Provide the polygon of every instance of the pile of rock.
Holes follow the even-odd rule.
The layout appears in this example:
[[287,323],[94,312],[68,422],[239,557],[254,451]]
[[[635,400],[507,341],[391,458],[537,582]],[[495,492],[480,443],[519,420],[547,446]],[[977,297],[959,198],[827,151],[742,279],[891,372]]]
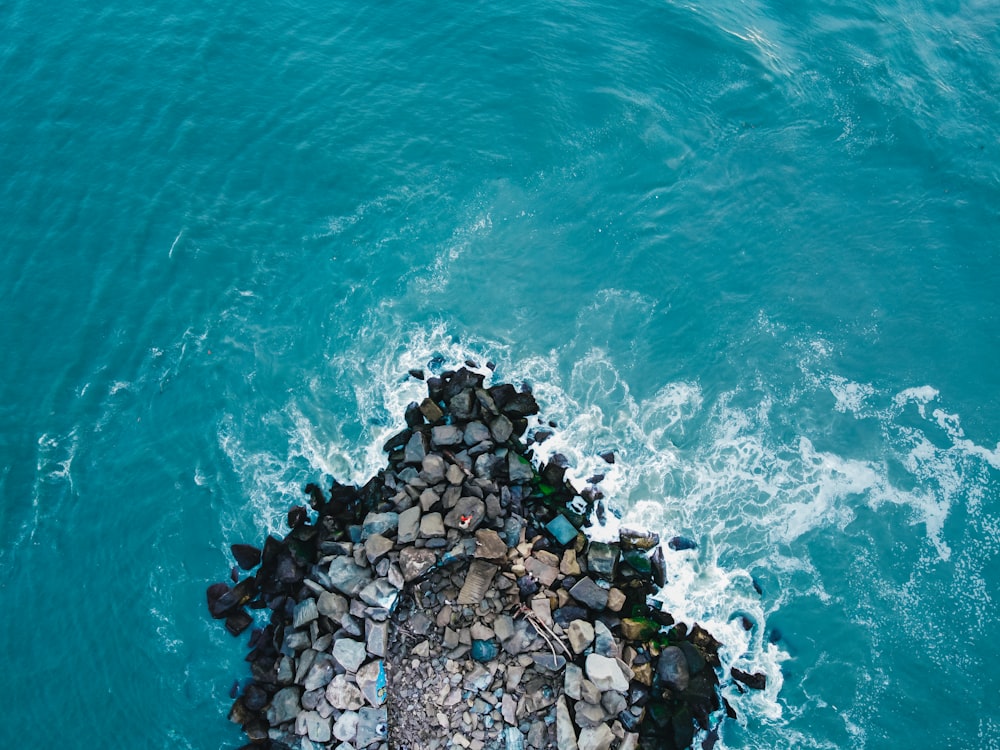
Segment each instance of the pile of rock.
[[538,406],[530,391],[505,384],[485,388],[483,374],[464,368],[427,379],[428,397],[406,408],[406,429],[387,440],[388,466],[361,489],[334,484],[328,497],[313,484],[307,487],[316,521],[303,506],[288,513],[291,531],[282,541],[269,536],[262,551],[234,544],[238,565],[258,572],[234,584],[214,584],[208,591],[209,610],[236,636],[253,624],[246,607],[271,610],[270,622],[250,637],[251,680],[238,692],[229,717],[243,726],[253,748],[428,749],[444,747],[587,750],[689,747],[697,725],[708,730],[709,715],[719,708],[717,642],[703,629],[686,630],[648,600],[664,577],[663,551],[655,534],[623,531],[615,544],[592,542],[582,531],[600,494],[592,485],[581,495],[564,479],[565,462],[557,458],[535,469],[523,437]]

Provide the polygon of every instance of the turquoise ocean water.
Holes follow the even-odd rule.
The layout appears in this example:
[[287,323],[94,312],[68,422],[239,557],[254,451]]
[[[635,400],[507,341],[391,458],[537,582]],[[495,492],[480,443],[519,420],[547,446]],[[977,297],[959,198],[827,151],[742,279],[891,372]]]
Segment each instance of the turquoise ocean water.
[[[233,679],[247,676],[243,647],[205,614],[204,587],[228,575],[230,542],[260,542],[310,481],[363,481],[383,463],[378,447],[418,388],[406,369],[494,359],[499,380],[530,381],[559,434],[544,447],[567,453],[581,479],[601,467],[598,450],[618,450],[604,488],[626,523],[699,540],[697,551],[669,554],[670,582],[662,594],[677,617],[706,624],[726,645],[726,664],[769,674],[768,690],[745,697],[726,687],[740,720],[722,722],[720,748],[1000,748],[1000,623],[1000,5],[987,2],[710,2],[354,3],[34,2],[0,2],[0,594],[0,747],[231,749],[244,740],[226,718]],[[734,620],[744,614],[757,624],[748,634]]]

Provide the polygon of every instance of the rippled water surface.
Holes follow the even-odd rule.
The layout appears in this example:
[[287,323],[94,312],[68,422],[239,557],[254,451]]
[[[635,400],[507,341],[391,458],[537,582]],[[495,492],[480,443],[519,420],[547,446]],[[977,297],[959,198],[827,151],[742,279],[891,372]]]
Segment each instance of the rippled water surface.
[[0,3],[0,345],[0,653],[5,665],[0,747],[231,749],[243,741],[226,717],[232,680],[247,675],[243,648],[205,615],[204,586],[227,575],[231,541],[260,542],[310,481],[363,481],[382,465],[381,437],[402,422],[402,408],[419,390],[407,368],[494,359],[499,380],[529,381],[559,433],[546,447],[569,455],[581,479],[600,467],[599,450],[618,450],[604,488],[624,522],[697,539],[698,550],[669,554],[670,581],[662,595],[677,617],[705,624],[726,643],[726,664],[769,674],[767,691],[747,696],[725,687],[740,719],[717,720],[723,748],[1000,748],[995,612],[1000,576],[1000,221],[1000,7],[993,3],[656,2],[412,3],[30,3]]

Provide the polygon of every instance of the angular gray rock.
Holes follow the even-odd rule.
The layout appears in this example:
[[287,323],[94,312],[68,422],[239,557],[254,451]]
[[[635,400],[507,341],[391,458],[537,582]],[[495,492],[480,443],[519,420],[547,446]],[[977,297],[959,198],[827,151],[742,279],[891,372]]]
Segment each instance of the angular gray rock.
[[475,421],[467,424],[465,428],[463,437],[464,441],[467,446],[473,446],[486,440],[491,439],[491,434],[489,428],[481,422]]
[[589,622],[582,620],[574,620],[569,625],[566,631],[572,650],[577,654],[581,654],[585,650],[593,643],[594,637],[594,626]]
[[441,513],[436,512],[424,514],[420,520],[419,536],[422,538],[431,538],[444,537],[446,533]]
[[329,719],[324,719],[320,714],[315,711],[307,711],[299,714],[296,719],[296,731],[301,734],[306,734],[311,741],[325,743],[331,739],[331,724]]
[[530,482],[534,475],[534,471],[530,463],[522,458],[516,452],[511,451],[507,456],[509,478],[512,484],[520,484]]
[[569,591],[570,595],[579,602],[595,610],[600,611],[604,609],[608,600],[608,591],[600,587],[589,577],[583,577]]
[[399,596],[399,590],[386,578],[377,578],[360,591],[358,596],[360,600],[372,607],[383,608],[387,610],[391,610]]
[[613,690],[623,692],[628,690],[629,682],[615,659],[609,658],[592,652],[586,659],[585,666],[587,676],[595,685],[601,691]]
[[328,573],[332,586],[338,591],[351,598],[357,595],[360,590],[369,583],[372,577],[372,571],[368,568],[357,565],[352,558],[342,556],[334,558],[330,563]]
[[398,514],[394,512],[373,513],[368,514],[363,521],[362,532],[362,539],[366,539],[373,534],[378,534],[385,535],[395,531],[398,527]]
[[409,464],[419,465],[426,455],[426,446],[424,433],[420,432],[415,432],[406,444],[404,452],[404,461]]
[[318,614],[315,600],[311,598],[306,598],[297,604],[294,610],[293,617],[293,627],[300,628],[318,618]]
[[386,677],[382,660],[376,660],[363,665],[357,670],[356,677],[357,684],[367,702],[374,707],[380,707],[385,701],[387,692],[386,687]]
[[564,672],[564,679],[563,688],[565,694],[574,700],[581,700],[581,689],[584,678],[582,668],[573,663],[568,663]]
[[461,605],[477,605],[483,599],[499,568],[495,565],[482,560],[475,559],[469,565],[465,580],[457,598],[457,603]]
[[422,461],[422,467],[420,473],[420,477],[430,485],[438,484],[444,480],[447,467],[446,461],[439,455],[431,453],[425,456]]
[[400,551],[399,564],[404,580],[410,582],[421,576],[437,563],[437,557],[433,551],[422,548],[407,547]]
[[464,438],[463,432],[459,427],[452,425],[442,425],[433,427],[431,431],[431,442],[434,447],[449,447],[458,445],[462,443]]
[[348,612],[348,600],[342,596],[333,592],[323,592],[318,598],[316,604],[319,614],[326,616],[339,623],[341,617]]
[[335,641],[332,651],[333,658],[347,671],[352,673],[357,672],[363,663],[367,655],[365,645],[358,641],[347,638],[340,638]]
[[268,722],[273,726],[292,720],[296,717],[300,710],[300,698],[302,691],[299,686],[289,686],[281,689],[275,694],[267,711]]
[[364,748],[379,740],[384,740],[387,734],[388,718],[386,707],[374,708],[364,707],[358,713],[359,718],[355,743],[356,748]]
[[577,739],[575,729],[569,711],[565,696],[560,696],[556,709],[556,724],[557,746],[560,750],[577,750]]
[[314,662],[305,677],[302,683],[302,687],[307,691],[311,691],[323,688],[331,681],[335,673],[333,661],[329,654],[318,654]]
[[344,712],[337,720],[332,729],[332,735],[342,742],[354,742],[357,733],[359,718],[358,714],[354,712]]
[[326,688],[325,698],[332,707],[338,710],[358,711],[364,704],[364,699],[357,685],[348,681],[344,675],[336,675]]
[[397,542],[400,544],[409,544],[416,540],[419,532],[419,525],[422,512],[420,505],[415,505],[399,514],[397,536]]
[[470,533],[476,530],[485,516],[486,512],[485,503],[481,499],[474,497],[461,497],[456,504],[443,519],[444,526],[461,530]]
[[499,444],[505,443],[511,437],[513,430],[512,422],[504,415],[500,415],[491,421],[489,425],[490,432],[494,440]]
[[394,542],[381,534],[372,534],[364,543],[366,558],[370,564],[374,564],[394,548]]
[[389,625],[387,622],[378,622],[371,620],[366,620],[366,648],[369,654],[380,657],[385,657],[388,643]]

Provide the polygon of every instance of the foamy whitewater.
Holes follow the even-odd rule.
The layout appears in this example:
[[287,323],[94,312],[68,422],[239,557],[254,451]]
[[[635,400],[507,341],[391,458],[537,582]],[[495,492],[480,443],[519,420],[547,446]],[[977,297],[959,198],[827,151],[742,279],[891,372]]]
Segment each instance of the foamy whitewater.
[[243,649],[206,616],[204,587],[230,574],[229,545],[279,531],[307,482],[364,482],[386,462],[380,447],[424,385],[406,373],[494,361],[497,381],[530,384],[555,435],[536,449],[541,459],[562,452],[579,487],[597,472],[611,512],[596,537],[628,525],[697,541],[696,550],[665,551],[669,580],[659,596],[677,619],[700,623],[725,644],[724,666],[767,673],[767,690],[742,694],[728,681],[724,690],[739,719],[719,717],[719,748],[1000,748],[997,597],[1000,578],[1000,294],[1000,96],[1000,8],[987,4],[658,3],[380,4],[303,3],[216,8],[194,3],[107,5],[13,2],[0,6],[0,138],[1,341],[0,378],[0,652],[6,661],[0,746],[231,749],[243,741],[226,716],[232,684],[249,676]]

